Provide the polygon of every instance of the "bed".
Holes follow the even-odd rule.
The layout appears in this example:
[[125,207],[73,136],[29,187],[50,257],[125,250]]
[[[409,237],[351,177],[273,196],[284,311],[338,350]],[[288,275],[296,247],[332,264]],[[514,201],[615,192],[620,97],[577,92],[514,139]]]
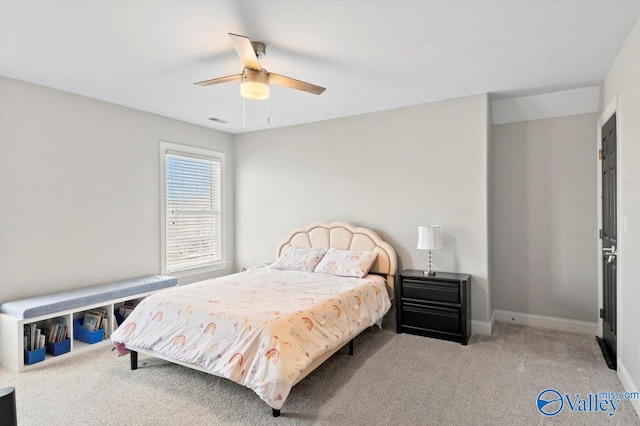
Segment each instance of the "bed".
[[353,339],[365,329],[376,324],[380,327],[383,318],[390,308],[396,269],[396,254],[392,247],[381,239],[375,231],[341,222],[314,223],[304,228],[296,228],[277,247],[275,256],[279,259],[294,250],[325,251],[373,252],[375,261],[366,276],[347,277],[317,272],[276,269],[272,267],[255,268],[241,273],[165,290],[145,299],[111,336],[120,356],[130,352],[132,369],[137,369],[137,355],[141,353],[229,379],[250,388],[272,408],[273,415],[277,417],[292,387],[345,345],[349,345],[349,353],[353,354]]

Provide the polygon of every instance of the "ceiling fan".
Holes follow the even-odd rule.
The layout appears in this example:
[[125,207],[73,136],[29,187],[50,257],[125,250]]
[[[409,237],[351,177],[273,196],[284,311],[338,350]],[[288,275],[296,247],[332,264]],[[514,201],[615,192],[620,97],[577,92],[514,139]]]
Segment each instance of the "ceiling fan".
[[311,93],[317,95],[323,93],[326,89],[322,87],[274,73],[270,73],[260,65],[258,58],[264,57],[266,53],[266,47],[264,43],[260,42],[252,42],[248,37],[231,33],[229,33],[232,43],[238,55],[244,66],[243,73],[216,78],[195,83],[200,86],[206,86],[238,80],[242,80],[240,89],[241,95],[245,98],[257,100],[268,99],[270,93],[269,84],[276,84]]

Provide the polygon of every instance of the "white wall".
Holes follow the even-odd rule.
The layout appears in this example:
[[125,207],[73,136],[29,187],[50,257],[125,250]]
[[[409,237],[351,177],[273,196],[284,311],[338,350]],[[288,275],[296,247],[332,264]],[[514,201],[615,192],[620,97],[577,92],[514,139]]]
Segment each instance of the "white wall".
[[598,112],[601,87],[597,86],[552,92],[543,94],[503,99],[497,99],[492,102],[493,124],[503,124],[515,122],[527,121],[581,114]]
[[236,135],[236,268],[273,261],[277,244],[295,227],[304,226],[314,221],[345,221],[377,230],[396,250],[403,268],[426,269],[427,254],[416,249],[418,225],[441,224],[446,249],[434,251],[434,269],[472,273],[472,318],[488,322],[490,300],[488,274],[487,187],[487,144],[489,106],[486,94],[309,124]]
[[592,113],[498,125],[494,126],[491,144],[491,206],[492,214],[491,237],[492,289],[494,309],[597,323],[596,226],[597,210],[596,189],[596,152],[593,142],[598,113]]
[[[602,86],[601,112],[617,97],[618,101],[617,122],[617,144],[618,173],[617,184],[618,206],[618,256],[617,275],[619,310],[617,337],[618,337],[618,373],[627,388],[631,387],[640,390],[640,19],[634,27],[610,69]],[[640,416],[640,401],[636,401],[635,407]]]
[[[160,222],[159,141],[163,140],[222,151],[227,155],[227,188],[233,188],[233,147],[231,135],[132,109],[3,77],[0,84],[0,302],[160,272]],[[230,265],[223,273],[233,272],[233,191],[229,191],[226,213],[230,225],[227,236]]]
[[[487,168],[486,178],[487,220],[487,245],[486,250],[488,254],[488,280],[491,289],[488,301],[488,320],[493,322],[493,313],[495,308],[493,302],[493,294],[494,290],[493,281],[493,265],[491,259],[492,235],[492,217],[493,215],[491,182],[493,170],[493,159],[491,153],[492,148],[491,143],[493,139],[493,112],[491,102],[487,95],[487,130],[486,139],[487,143],[486,154],[486,170]],[[493,332],[492,327],[493,324],[490,324],[486,334],[490,334]]]

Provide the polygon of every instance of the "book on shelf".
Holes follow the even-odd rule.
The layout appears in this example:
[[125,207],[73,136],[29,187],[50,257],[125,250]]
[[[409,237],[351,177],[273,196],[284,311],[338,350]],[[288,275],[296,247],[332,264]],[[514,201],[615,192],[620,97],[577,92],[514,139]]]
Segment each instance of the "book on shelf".
[[46,344],[56,343],[61,342],[67,339],[67,331],[66,318],[62,317],[56,317],[58,318],[49,319],[45,322],[41,324],[41,331],[45,338]]
[[49,342],[53,341],[53,332],[54,326],[52,323],[48,322],[42,325],[42,334],[46,337],[46,341]]
[[87,312],[85,312],[84,317],[83,323],[83,327],[87,330],[92,332],[97,330],[99,327],[102,320],[102,317],[98,315]]
[[36,331],[36,324],[31,324],[30,327],[31,332],[30,335],[30,342],[31,342],[30,346],[30,350],[33,350],[38,349],[35,341]]
[[24,324],[24,331],[23,335],[24,339],[24,343],[23,343],[25,351],[32,351],[37,350],[43,348],[46,344],[46,334],[44,334],[38,324],[34,323],[30,324]]
[[105,334],[108,327],[109,317],[106,309],[100,308],[95,308],[85,312],[85,319],[87,314],[96,316],[98,320],[95,326],[95,329],[89,331],[96,331],[100,329],[105,329]]
[[119,308],[118,313],[121,316],[126,319],[136,307],[139,303],[141,301],[137,300],[127,300],[129,301],[125,301],[123,305]]
[[53,323],[57,326],[54,337],[53,342],[60,342],[66,340],[68,337],[68,331],[66,319],[63,317],[53,318]]
[[106,315],[105,315],[102,320],[101,328],[103,329],[104,333],[103,339],[107,339],[109,336],[109,327],[110,329],[109,322],[109,317]]

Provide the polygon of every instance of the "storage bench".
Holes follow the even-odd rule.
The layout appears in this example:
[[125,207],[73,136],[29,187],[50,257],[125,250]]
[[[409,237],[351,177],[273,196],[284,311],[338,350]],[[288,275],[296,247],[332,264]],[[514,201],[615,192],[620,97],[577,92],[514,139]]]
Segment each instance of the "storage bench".
[[[164,275],[153,275],[45,295],[7,302],[0,306],[0,364],[16,372],[21,372],[35,366],[97,346],[108,341],[107,339],[96,345],[92,345],[73,339],[74,320],[84,318],[84,312],[91,309],[99,308],[107,312],[109,318],[108,331],[113,331],[117,326],[114,314],[118,306],[127,301],[138,300],[165,288],[177,285],[177,278]],[[69,352],[58,357],[48,356],[42,362],[30,365],[26,364],[24,360],[24,325],[40,323],[59,317],[64,318],[68,329],[68,335],[71,340]]]

